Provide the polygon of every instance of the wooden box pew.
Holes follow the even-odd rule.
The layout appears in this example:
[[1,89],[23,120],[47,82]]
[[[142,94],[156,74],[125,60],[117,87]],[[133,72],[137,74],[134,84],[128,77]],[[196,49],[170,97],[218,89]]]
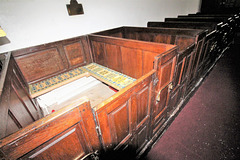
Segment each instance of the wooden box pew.
[[[214,47],[216,51],[216,53],[215,51],[213,56],[212,54],[213,60],[213,61],[217,59],[216,58],[222,55],[225,50],[229,48],[230,43],[228,43],[228,37],[226,36],[229,31],[230,30],[228,25],[226,23],[220,22],[211,22],[205,21],[207,22],[202,21],[201,23],[215,23],[216,25],[216,35],[214,36],[215,38],[215,43]],[[178,23],[197,23],[194,21],[190,19],[187,19],[183,21],[182,21],[178,18],[168,19],[167,22]],[[200,23],[201,22],[196,22],[198,23]]]
[[236,32],[238,32],[240,24],[240,18],[238,14],[188,14],[188,17],[217,17],[228,18],[228,22],[229,24],[233,29],[234,34],[236,34]]
[[[198,63],[201,52],[202,47],[206,33],[204,31],[187,29],[157,29],[151,28],[129,27],[121,27],[101,32],[95,33],[94,32],[94,36],[100,38],[104,39],[105,38],[109,40],[113,45],[117,39],[123,42],[134,41],[150,42],[159,43],[163,43],[179,45],[177,60],[176,65],[176,71],[174,74],[174,78],[171,84],[167,83],[170,87],[163,86],[165,87],[160,93],[159,90],[160,88],[156,90],[157,98],[158,100],[160,97],[160,102],[161,104],[161,99],[165,99],[170,100],[174,97],[175,103],[171,103],[171,108],[168,103],[164,104],[161,108],[167,108],[163,107],[168,105],[168,109],[172,111],[174,107],[178,104],[185,94],[185,87],[196,79],[194,79],[197,69],[196,65],[191,64]],[[171,93],[166,97],[164,92],[169,92]],[[161,83],[161,77],[159,76],[158,78]],[[168,91],[166,89],[171,87],[172,88]],[[158,116],[159,111],[156,111],[156,112]],[[157,132],[157,130],[154,130],[153,133]],[[151,123],[156,124],[154,121]],[[191,85],[195,85],[192,82]]]
[[[94,77],[108,86],[117,90],[113,94],[92,105],[95,99],[88,98],[90,102],[74,104],[84,96],[81,94],[60,104],[53,104],[47,114],[37,121],[30,123],[11,135],[3,134],[0,144],[0,156],[6,158],[12,159],[21,158],[34,158],[39,159],[54,158],[58,159],[62,154],[76,158],[80,158],[91,152],[104,148],[104,150],[125,148],[132,146],[136,148],[136,152],[140,154],[153,144],[155,141],[149,141],[153,136],[151,128],[164,129],[161,125],[167,118],[165,111],[169,93],[168,88],[172,81],[175,68],[177,50],[177,46],[173,45],[134,41],[126,41],[116,40],[117,45],[106,39],[96,38],[93,36],[83,36],[75,38],[51,43],[19,50],[13,52],[14,59],[23,75],[29,92],[25,92],[34,102],[38,103],[37,98],[48,95],[52,92],[59,94],[54,91],[67,86],[83,78],[90,77]],[[155,110],[159,111],[156,125],[152,126],[152,116],[156,114]],[[160,91],[161,100],[156,103],[156,90]],[[100,90],[98,96],[105,95],[105,90]],[[78,92],[78,88],[71,92]],[[51,113],[52,108],[57,111]],[[68,94],[69,92],[65,93],[59,92],[62,94]],[[10,122],[6,121],[3,123],[7,124]],[[43,110],[41,105],[39,110]],[[26,118],[23,114],[21,118]],[[66,149],[61,146],[66,145]],[[11,125],[7,129],[11,129]]]
[[[220,27],[217,31],[217,36],[219,40],[219,44],[218,44],[221,50],[220,49],[220,53],[226,49],[233,41],[233,30],[229,24],[229,22],[227,18],[215,17],[179,17],[177,18],[165,18],[165,22],[173,22],[180,21],[187,22],[185,21],[194,22],[214,22],[221,23],[222,21],[222,25],[220,25]],[[230,22],[232,21],[231,19]]]
[[239,26],[239,13],[229,14],[213,14],[199,13],[199,12],[195,14],[188,14],[188,16],[193,16],[208,17],[232,17],[237,23]]
[[208,18],[215,18],[220,19],[220,18],[224,21],[222,22],[226,21],[229,26],[229,31],[227,37],[228,38],[226,44],[230,43],[232,42],[238,26],[239,26],[239,17],[236,15],[234,15],[216,16],[215,15],[207,16],[206,15],[204,16],[196,14],[193,14],[189,15],[180,15],[178,16],[179,18],[190,17],[205,18],[203,19]]
[[146,41],[171,44],[179,45],[177,62],[176,65],[176,71],[174,80],[172,86],[172,90],[170,100],[170,102],[173,98],[175,103],[171,103],[171,106],[168,106],[169,110],[173,111],[173,109],[188,92],[185,93],[185,86],[193,86],[189,88],[188,91],[194,86],[194,82],[198,80],[194,77],[196,77],[198,68],[198,64],[201,64],[200,57],[203,57],[202,50],[206,33],[206,31],[199,30],[185,29],[162,28],[160,29],[151,28],[129,27],[121,27],[123,28],[118,28],[97,33],[94,35],[100,35],[110,37],[115,37],[125,39],[131,39],[135,40]]
[[231,16],[237,13],[204,13],[199,12],[192,14],[187,14],[190,15],[196,15],[194,14],[205,16]]
[[220,25],[221,27],[221,23],[205,22],[185,22],[178,21],[174,22],[148,22],[147,25],[148,27],[167,28],[185,28],[198,29],[205,30],[207,33],[207,35],[206,35],[203,47],[203,53],[201,57],[200,58],[200,62],[203,62],[199,64],[200,66],[200,70],[198,70],[199,77],[204,76],[207,72],[210,67],[211,69],[211,67],[216,60],[218,56],[217,57],[219,50],[218,44],[217,31],[217,27],[218,29]]
[[[167,121],[167,105],[169,100],[169,96],[175,70],[177,51],[177,46],[168,44],[147,42],[138,40],[134,40],[119,38],[119,36],[122,37],[121,28],[120,28],[113,34],[118,37],[111,36],[104,36],[95,34],[89,35],[89,39],[92,50],[93,59],[97,63],[108,67],[113,68],[117,71],[121,71],[127,75],[137,79],[136,81],[140,83],[143,89],[141,90],[137,87],[122,97],[118,96],[112,103],[108,103],[104,102],[95,107],[96,115],[99,124],[103,146],[106,150],[110,148],[118,149],[119,148],[129,146],[134,146],[140,154],[150,146],[153,144],[156,139],[164,129],[163,123]],[[151,83],[140,80],[138,78],[149,73],[154,68],[156,72]]]
[[239,13],[227,14],[211,14],[201,13],[199,12],[195,14],[187,14],[190,16],[194,15],[198,15],[202,17],[233,17],[235,19],[239,26],[239,16],[240,14]]

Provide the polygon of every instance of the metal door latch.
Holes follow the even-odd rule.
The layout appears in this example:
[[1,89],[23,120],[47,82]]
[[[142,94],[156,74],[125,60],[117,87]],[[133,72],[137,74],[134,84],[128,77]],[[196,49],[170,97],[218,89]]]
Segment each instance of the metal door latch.
[[168,88],[170,89],[168,90],[172,90],[173,89],[173,85],[174,84],[170,83]]

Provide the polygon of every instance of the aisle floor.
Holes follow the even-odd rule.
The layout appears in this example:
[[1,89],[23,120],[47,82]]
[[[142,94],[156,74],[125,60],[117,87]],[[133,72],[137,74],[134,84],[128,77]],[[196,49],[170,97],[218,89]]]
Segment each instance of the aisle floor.
[[163,135],[150,151],[146,157],[147,160],[218,160],[225,159],[230,160],[240,159],[240,41],[238,41],[230,48],[218,62],[191,99],[189,101]]

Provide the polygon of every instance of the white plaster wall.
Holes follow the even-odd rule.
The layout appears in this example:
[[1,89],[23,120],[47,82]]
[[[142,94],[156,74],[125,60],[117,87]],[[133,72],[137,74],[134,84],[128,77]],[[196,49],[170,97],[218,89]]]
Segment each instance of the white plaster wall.
[[0,24],[7,34],[7,37],[12,43],[0,46],[0,53],[27,47],[46,43],[73,37],[121,26],[145,26],[149,20],[162,21],[167,17],[175,17],[180,14],[196,13],[199,8],[200,0],[78,0],[79,3],[82,3],[84,10],[84,15],[68,16],[66,4],[69,4],[70,0],[0,0]]

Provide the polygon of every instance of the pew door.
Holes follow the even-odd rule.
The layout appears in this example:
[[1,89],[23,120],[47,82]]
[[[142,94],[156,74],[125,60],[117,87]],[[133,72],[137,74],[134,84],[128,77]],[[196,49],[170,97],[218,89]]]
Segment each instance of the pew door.
[[96,110],[97,117],[99,124],[100,130],[102,137],[103,146],[106,151],[112,151],[132,147],[137,153],[145,146],[149,139],[148,129],[149,129],[150,116],[150,112],[152,92],[152,72],[147,78],[139,80],[137,84],[133,87],[122,93],[117,93],[117,97],[108,104]]
[[175,71],[176,63],[176,51],[163,55],[162,57],[160,56],[155,57],[155,66],[157,69],[157,76],[158,82],[156,85],[156,91],[155,96],[156,94],[155,100],[153,104],[153,115],[151,123],[152,136],[156,135],[161,129],[162,125],[165,121],[167,118],[166,116],[168,103],[171,90],[172,90],[173,86],[172,81],[173,83],[173,76]]

